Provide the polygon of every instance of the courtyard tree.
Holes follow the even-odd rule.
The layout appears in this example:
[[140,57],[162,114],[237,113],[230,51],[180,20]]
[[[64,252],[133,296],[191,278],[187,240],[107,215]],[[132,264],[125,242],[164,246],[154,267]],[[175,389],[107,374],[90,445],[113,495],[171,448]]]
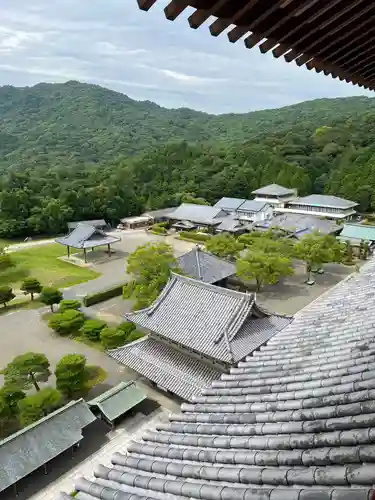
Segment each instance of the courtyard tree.
[[33,386],[37,392],[40,391],[39,382],[46,382],[51,374],[50,369],[50,364],[46,356],[42,353],[28,352],[21,355],[17,356],[7,365],[3,371],[6,387],[22,390],[26,390]]
[[40,297],[40,301],[47,305],[49,305],[51,309],[51,312],[53,312],[53,308],[54,304],[58,304],[62,301],[63,297],[63,295],[58,289],[50,287],[43,287],[41,293]]
[[6,253],[5,248],[1,247],[0,248],[0,272],[3,272],[7,270],[15,265],[9,253]]
[[4,307],[6,307],[8,302],[15,298],[15,294],[13,292],[12,287],[11,287],[7,285],[3,285],[5,286],[0,286],[0,304],[3,304]]
[[228,258],[233,259],[244,249],[244,245],[231,235],[223,233],[214,236],[208,240],[205,244],[207,251],[221,258]]
[[59,334],[65,336],[78,333],[85,321],[85,317],[83,313],[79,311],[72,309],[68,309],[61,313],[57,313],[52,316],[49,321],[47,325]]
[[34,300],[34,294],[36,293],[40,293],[43,287],[42,286],[38,279],[30,277],[24,280],[21,286],[21,290],[25,293],[25,295],[31,294],[31,300]]
[[103,329],[107,326],[106,322],[101,320],[95,319],[89,319],[85,321],[80,330],[81,335],[82,335],[86,338],[92,341],[98,341],[100,338],[100,334]]
[[334,237],[317,233],[313,233],[305,236],[295,245],[295,256],[305,262],[306,266],[307,278],[306,283],[313,285],[314,281],[311,276],[311,273],[314,267],[319,269],[324,263],[335,262],[339,262],[342,260],[345,249],[345,245],[339,243]]
[[67,299],[66,300],[62,300],[59,305],[59,312],[63,312],[70,309],[71,310],[79,310],[81,306],[81,302],[79,300],[69,299],[71,300]]
[[26,393],[22,390],[18,388],[8,384],[4,384],[0,389],[0,399],[5,402],[9,409],[10,415],[16,415],[18,412],[18,402],[26,397]]
[[64,405],[62,394],[58,390],[51,387],[46,387],[37,393],[27,396],[19,402],[19,419],[22,426],[26,426],[38,421],[38,420]]
[[55,371],[56,381],[56,387],[66,398],[71,399],[83,395],[85,391],[87,375],[86,370],[86,360],[85,356],[77,354],[70,354],[61,358],[57,364]]
[[158,296],[168,281],[171,271],[181,272],[177,266],[177,262],[173,254],[171,246],[164,243],[148,243],[148,244],[138,247],[136,251],[129,255],[127,262],[127,267],[126,272],[132,277],[132,281],[125,285],[124,290],[124,297],[129,298],[134,301],[134,309],[140,309],[149,306]]
[[101,343],[105,349],[113,349],[121,346],[125,344],[129,334],[117,327],[108,327],[103,329],[100,333],[100,337]]
[[237,260],[236,265],[236,275],[244,281],[250,281],[255,279],[257,286],[257,291],[259,291],[264,284],[275,284],[282,277],[288,276],[292,275],[294,271],[292,266],[291,259],[277,254],[266,254],[260,251],[256,251],[248,250],[244,256]]

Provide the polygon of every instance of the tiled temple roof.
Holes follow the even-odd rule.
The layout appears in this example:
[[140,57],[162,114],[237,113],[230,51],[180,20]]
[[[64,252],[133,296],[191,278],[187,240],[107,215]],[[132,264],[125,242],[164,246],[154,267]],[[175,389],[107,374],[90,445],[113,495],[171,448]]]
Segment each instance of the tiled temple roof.
[[182,255],[177,259],[177,263],[180,268],[186,275],[208,283],[216,283],[235,274],[236,268],[234,264],[219,258],[209,253],[204,251],[198,246],[197,246],[190,251]]
[[192,403],[181,404],[181,413],[170,416],[170,422],[146,433],[142,441],[131,443],[126,451],[113,457],[111,467],[99,467],[95,472],[95,482],[81,479],[76,482],[79,500],[153,500],[161,498],[167,500],[373,500],[375,479],[375,315],[375,261],[370,261],[362,270],[339,284],[296,315],[295,319],[266,345],[225,374]]

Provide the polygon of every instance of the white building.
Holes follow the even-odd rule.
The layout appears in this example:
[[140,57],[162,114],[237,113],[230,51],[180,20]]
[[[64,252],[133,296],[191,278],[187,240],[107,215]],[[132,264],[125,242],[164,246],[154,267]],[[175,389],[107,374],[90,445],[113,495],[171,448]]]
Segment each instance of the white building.
[[276,208],[282,207],[288,202],[296,198],[297,194],[296,190],[286,188],[277,184],[273,184],[260,188],[251,193],[255,196],[254,200],[260,202],[268,203],[270,205]]
[[259,222],[271,219],[273,215],[273,209],[271,205],[264,201],[229,198],[223,197],[215,204],[215,208],[219,208],[235,219],[246,222]]
[[310,215],[334,219],[351,219],[356,213],[355,208],[358,204],[358,203],[331,195],[314,194],[304,197],[295,199],[286,203],[282,206],[275,208],[275,211],[281,213],[289,213]]

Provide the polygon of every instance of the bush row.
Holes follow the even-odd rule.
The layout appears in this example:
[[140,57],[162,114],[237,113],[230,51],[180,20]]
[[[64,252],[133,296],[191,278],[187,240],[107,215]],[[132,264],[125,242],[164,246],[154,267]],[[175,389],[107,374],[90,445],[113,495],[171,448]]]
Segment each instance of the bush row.
[[155,234],[159,234],[163,235],[167,234],[167,230],[165,226],[165,223],[160,223],[158,224],[154,224],[151,228],[151,232]]
[[201,242],[205,242],[209,240],[212,236],[209,234],[198,233],[196,232],[181,231],[178,236],[182,239],[193,241]]
[[83,305],[87,307],[107,300],[122,295],[124,285],[118,285],[101,291],[93,294],[87,295],[83,298]]

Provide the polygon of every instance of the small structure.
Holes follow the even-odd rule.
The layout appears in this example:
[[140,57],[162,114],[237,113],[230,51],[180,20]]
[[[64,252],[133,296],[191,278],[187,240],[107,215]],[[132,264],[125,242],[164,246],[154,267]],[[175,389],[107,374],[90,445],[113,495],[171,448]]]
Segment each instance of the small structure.
[[226,197],[223,197],[213,206],[219,208],[225,211],[229,214],[234,215],[241,205],[247,201],[246,199],[242,199]]
[[252,192],[253,195],[255,195],[255,201],[264,202],[269,204],[276,208],[283,207],[286,202],[290,201],[296,197],[296,190],[292,189],[286,188],[277,184],[271,184],[264,187],[258,189]]
[[361,247],[363,243],[367,243],[369,252],[373,253],[375,245],[375,225],[367,225],[356,223],[345,223],[338,239],[343,242],[349,242],[353,249],[355,255],[359,256],[360,254]]
[[68,222],[68,227],[69,231],[71,231],[75,229],[79,224],[82,224],[89,225],[101,230],[105,229],[109,226],[108,225],[104,219],[103,219],[98,220],[77,221]]
[[121,241],[121,238],[109,235],[102,231],[95,228],[94,226],[81,223],[66,237],[55,239],[56,242],[67,247],[68,257],[70,257],[70,248],[83,249],[85,264],[87,261],[87,249],[93,249],[97,247],[107,245],[109,257],[111,254],[111,244]]
[[223,210],[221,208],[204,205],[200,205],[187,203],[183,203],[174,211],[169,216],[173,222],[171,226],[176,227],[176,223],[188,222],[194,225],[198,228],[213,228],[221,223],[220,218],[226,217],[227,213]]
[[236,362],[244,358],[265,343],[290,322],[293,318],[269,314],[255,303],[255,296],[230,290],[172,273],[170,280],[156,301],[148,308],[132,313],[125,314],[126,319],[136,324],[138,328],[149,335],[144,338],[108,352],[110,356],[141,374],[156,384],[190,401],[194,395],[198,395],[207,384],[220,377],[221,372],[227,373]]
[[204,251],[197,245],[194,249],[179,257],[177,260],[178,265],[185,275],[205,282],[219,286],[226,287],[228,278],[234,275],[236,271],[235,265],[227,261],[221,259],[209,253]]
[[295,200],[287,202],[284,206],[278,206],[275,210],[282,213],[291,213],[324,217],[332,219],[352,219],[356,214],[355,208],[359,203],[331,195],[312,194],[308,196],[295,199]]
[[246,200],[236,211],[236,218],[242,221],[254,222],[258,222],[271,219],[273,215],[273,210],[272,205],[268,203],[263,201],[253,200]]
[[252,224],[243,220],[239,220],[235,215],[229,215],[221,220],[222,221],[219,225],[215,227],[215,233],[229,233],[233,235],[240,235],[245,233],[251,230]]
[[314,232],[318,232],[326,235],[331,234],[333,235],[338,234],[341,228],[335,221],[327,220],[316,217],[290,213],[282,213],[274,216],[271,220],[262,222],[254,226],[255,230],[279,229],[286,235],[299,239],[306,235]]
[[15,433],[0,442],[0,492],[12,486],[17,495],[17,482],[43,466],[46,473],[48,473],[48,462],[70,448],[78,444],[83,438],[83,429],[96,420],[85,401],[81,399],[69,403],[65,406],[51,413],[47,416]]
[[124,218],[120,220],[121,223],[119,227],[123,229],[134,229],[143,228],[148,226],[152,224],[152,220],[151,216],[147,215],[143,215],[139,216],[131,217]]
[[170,214],[177,209],[175,208],[177,207],[171,207],[167,208],[161,209],[156,210],[148,211],[142,214],[142,216],[151,218],[153,224],[155,223],[168,222],[170,218]]
[[137,387],[135,381],[124,381],[92,400],[87,402],[93,413],[113,427],[117,419],[135,407],[140,403],[146,399],[146,395],[141,392]]

